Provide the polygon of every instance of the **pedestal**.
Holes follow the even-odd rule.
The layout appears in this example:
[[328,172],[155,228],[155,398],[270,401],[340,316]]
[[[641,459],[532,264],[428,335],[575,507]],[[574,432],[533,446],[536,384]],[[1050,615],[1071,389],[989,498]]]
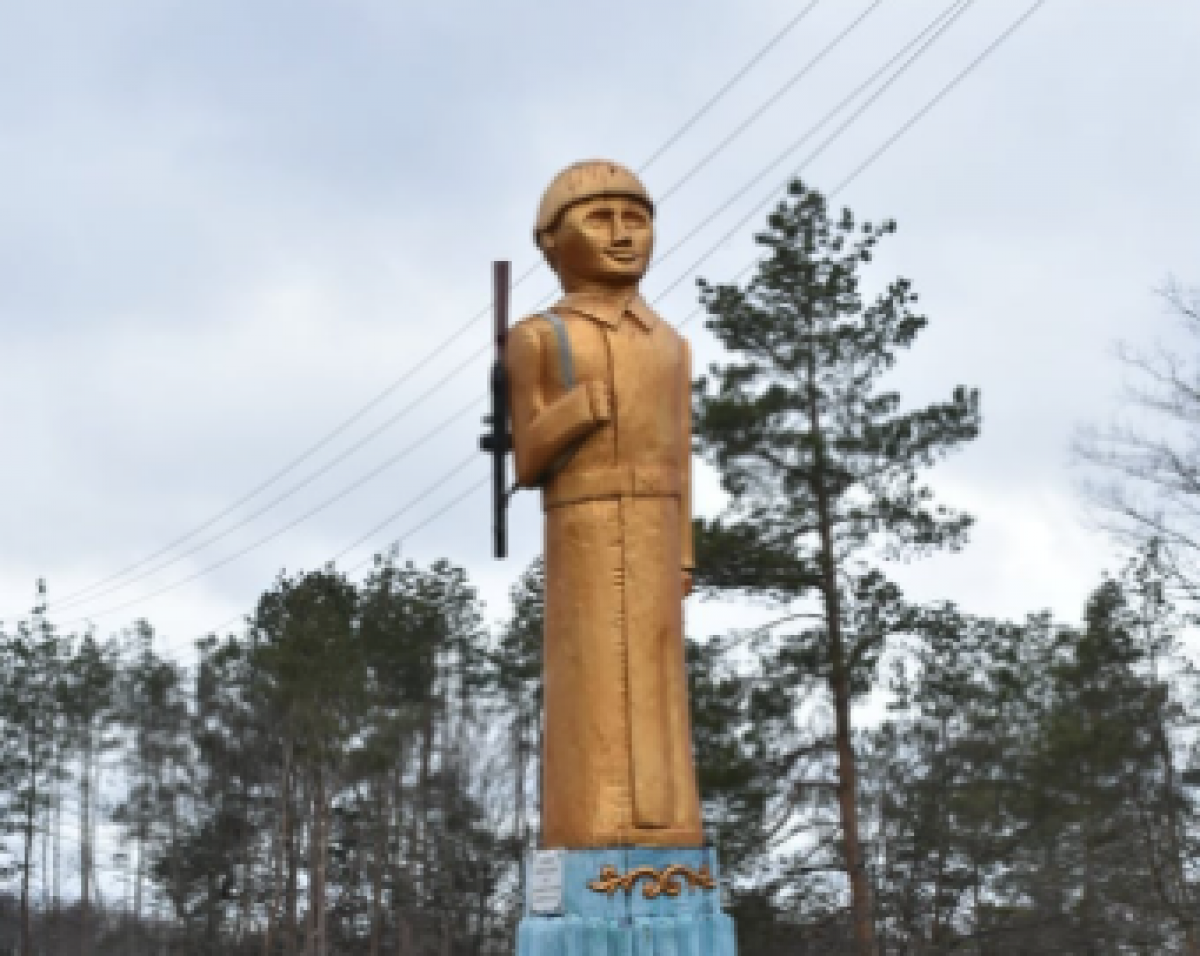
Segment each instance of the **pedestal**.
[[526,862],[524,914],[518,929],[517,956],[737,956],[733,920],[721,911],[718,862],[713,848],[629,848],[562,850],[560,860],[543,856]]

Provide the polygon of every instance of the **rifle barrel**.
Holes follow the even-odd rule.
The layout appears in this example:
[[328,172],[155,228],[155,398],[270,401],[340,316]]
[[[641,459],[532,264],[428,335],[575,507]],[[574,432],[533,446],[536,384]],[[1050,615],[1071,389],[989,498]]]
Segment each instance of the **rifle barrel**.
[[491,375],[491,423],[492,427],[491,446],[493,473],[493,515],[494,555],[498,560],[507,557],[507,534],[506,457],[509,447],[507,378],[504,365],[504,353],[508,331],[509,313],[510,261],[494,261],[493,265],[494,315],[496,356]]

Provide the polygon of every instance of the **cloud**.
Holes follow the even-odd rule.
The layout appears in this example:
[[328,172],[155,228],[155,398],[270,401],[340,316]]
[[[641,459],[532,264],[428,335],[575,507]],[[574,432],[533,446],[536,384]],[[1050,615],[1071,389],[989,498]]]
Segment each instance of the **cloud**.
[[[557,167],[585,155],[611,155],[637,166],[795,12],[792,4],[648,6],[620,0],[600,10],[524,0],[515,4],[158,3],[130,1],[100,6],[51,2],[5,11],[0,32],[0,330],[4,340],[1,617],[24,607],[39,573],[63,596],[160,548],[272,475],[484,311],[483,318],[307,463],[319,468],[412,402],[458,364],[468,364],[428,402],[285,502],[176,566],[110,597],[127,601],[200,571],[286,525],[385,461],[484,386],[489,291],[489,261],[537,262],[528,234],[536,196]],[[1148,290],[1172,269],[1187,279],[1186,250],[1200,211],[1192,181],[1200,150],[1184,86],[1200,16],[1182,1],[1144,10],[1049,5],[840,197],[865,216],[900,220],[879,268],[913,278],[932,322],[895,379],[912,402],[942,395],[959,382],[983,388],[984,435],[937,474],[981,519],[970,552],[913,567],[910,587],[996,608],[1051,606],[1073,615],[1102,548],[1073,522],[1065,442],[1078,420],[1104,416],[1117,386],[1106,344],[1144,329],[1158,310]],[[317,565],[431,486],[433,494],[378,537],[379,546],[439,509],[471,475],[444,476],[474,445],[479,423],[467,412],[415,455],[268,544],[185,586],[104,619],[114,629],[143,612],[177,643],[248,608],[278,569]],[[661,209],[660,249],[676,241],[941,8],[927,3],[884,8]],[[805,175],[818,186],[836,183],[1008,23],[1015,9],[975,9]],[[645,175],[652,191],[664,191],[858,12],[824,4]],[[528,502],[514,512],[514,559],[491,562],[486,497],[482,492],[409,539],[405,553],[460,561],[502,614],[507,586],[539,546],[537,508]],[[655,296],[752,205],[748,196],[647,280]],[[701,265],[700,274],[721,282],[750,261],[759,214]],[[696,299],[690,276],[659,304],[672,321],[691,313]],[[529,311],[553,288],[544,269],[516,291],[514,310]],[[700,367],[717,353],[698,320],[690,325]]]

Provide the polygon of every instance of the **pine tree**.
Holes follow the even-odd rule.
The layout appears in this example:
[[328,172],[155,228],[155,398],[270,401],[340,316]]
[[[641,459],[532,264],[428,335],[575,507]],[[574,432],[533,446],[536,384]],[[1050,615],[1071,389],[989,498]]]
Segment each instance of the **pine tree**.
[[540,779],[540,752],[543,699],[542,677],[545,576],[543,561],[538,557],[527,569],[511,590],[512,614],[502,629],[497,646],[491,657],[491,681],[502,708],[511,718],[508,735],[511,742],[513,785],[513,824],[514,862],[518,865],[529,843],[531,797],[529,783]]
[[1032,901],[1037,943],[1051,949],[1102,953],[1164,949],[1163,923],[1144,906],[1150,878],[1139,817],[1138,792],[1149,783],[1154,756],[1144,708],[1150,688],[1139,672],[1142,654],[1131,630],[1124,592],[1118,582],[1106,579],[1088,601],[1083,629],[1057,627],[1049,667],[1051,698],[1042,710],[1037,733],[1031,736],[1012,818],[1022,837],[1007,860],[1009,897]]
[[115,694],[118,659],[117,646],[111,641],[100,642],[90,632],[80,641],[68,663],[64,694],[64,709],[70,744],[78,759],[78,776],[80,815],[80,889],[79,956],[90,956],[93,950],[92,900],[96,890],[95,836],[97,791],[101,757],[118,747],[119,739],[114,732],[117,715]]
[[1193,620],[1178,611],[1171,593],[1177,574],[1165,559],[1163,544],[1153,538],[1130,561],[1119,578],[1125,591],[1131,628],[1143,656],[1146,683],[1145,718],[1156,766],[1148,785],[1138,791],[1146,827],[1145,843],[1156,903],[1166,920],[1178,925],[1186,956],[1200,956],[1200,881],[1194,871],[1195,860],[1200,859],[1200,744],[1196,742],[1195,729],[1200,720],[1200,675],[1182,648],[1180,635]]
[[874,732],[869,760],[871,797],[878,823],[879,908],[884,952],[960,947],[973,938],[978,949],[1000,924],[1012,926],[1014,914],[1001,915],[995,876],[1005,870],[1028,819],[1013,810],[1028,804],[1026,768],[1031,740],[1038,736],[1048,695],[1049,649],[1056,633],[1045,615],[1033,616],[1021,625],[970,616],[950,604],[923,609],[918,616],[914,646],[895,658],[889,719]]
[[61,711],[64,655],[64,646],[45,617],[44,587],[39,581],[39,603],[30,621],[21,621],[11,638],[0,634],[0,671],[5,676],[0,683],[0,723],[4,732],[0,746],[5,753],[0,756],[0,791],[9,798],[0,808],[0,833],[15,832],[19,833],[20,911],[20,956],[32,955],[31,902],[35,839],[39,821],[49,808],[51,787],[56,773],[57,736]]
[[364,663],[357,625],[358,594],[353,584],[329,567],[291,579],[281,576],[274,589],[261,598],[255,617],[254,666],[265,674],[263,689],[294,743],[293,752],[297,768],[302,769],[308,826],[309,948],[317,956],[326,956],[328,949],[326,880],[332,800],[342,768],[342,756],[358,725],[356,718],[363,710]]
[[697,383],[695,431],[699,448],[718,471],[731,503],[722,519],[702,527],[701,559],[737,545],[736,562],[753,572],[723,583],[795,601],[815,590],[821,622],[793,636],[793,650],[826,679],[833,703],[843,864],[850,886],[854,930],[860,956],[875,956],[869,880],[859,830],[857,767],[852,738],[851,700],[872,685],[874,667],[888,635],[905,624],[898,590],[870,563],[881,557],[905,557],[963,543],[970,519],[934,503],[918,472],[978,433],[978,393],[958,386],[946,402],[901,412],[899,395],[883,387],[882,378],[927,323],[913,308],[916,298],[907,279],[897,278],[869,302],[863,300],[860,272],[894,224],[857,223],[849,210],[831,218],[822,195],[797,181],[756,240],[767,251],[746,287],[701,285],[702,301],[710,316],[706,324],[730,354]]
[[[1125,403],[1131,414],[1105,427],[1092,425],[1081,429],[1074,444],[1077,458],[1095,468],[1094,477],[1081,487],[1096,506],[1099,524],[1120,541],[1143,548],[1151,544],[1158,550],[1158,561],[1193,602],[1200,598],[1200,531],[1197,527],[1197,497],[1200,492],[1200,444],[1196,443],[1200,421],[1200,391],[1196,386],[1200,369],[1190,348],[1141,348],[1122,341],[1114,351],[1126,377]],[[1170,279],[1158,293],[1181,330],[1190,337],[1200,336],[1200,287],[1187,288]]]
[[822,736],[814,740],[799,723],[793,693],[782,693],[770,660],[759,662],[739,652],[756,632],[744,632],[687,645],[687,664],[696,768],[706,832],[719,848],[723,873],[729,888],[728,908],[736,923],[740,950],[759,952],[794,952],[798,941],[798,920],[815,914],[800,911],[797,902],[811,902],[811,883],[826,869],[811,863],[826,850],[820,838],[797,845],[797,837],[813,835],[818,810],[796,799],[798,794],[812,789],[817,778],[826,776],[828,749]]
[[181,666],[159,657],[154,650],[154,630],[145,620],[136,622],[128,637],[128,653],[118,678],[120,723],[127,729],[126,765],[128,777],[126,799],[114,809],[113,819],[124,828],[132,846],[132,921],[135,937],[127,941],[131,956],[140,956],[148,945],[141,935],[149,864],[165,837],[168,821],[176,815],[173,809],[175,780],[187,762],[186,738],[187,708],[183,697],[183,674]]

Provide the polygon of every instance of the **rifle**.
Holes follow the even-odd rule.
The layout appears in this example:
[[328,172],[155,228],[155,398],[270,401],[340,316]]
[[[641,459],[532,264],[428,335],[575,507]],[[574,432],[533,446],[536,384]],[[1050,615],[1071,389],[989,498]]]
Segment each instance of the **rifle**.
[[507,556],[507,511],[508,501],[506,457],[512,449],[512,439],[509,420],[508,384],[504,361],[504,353],[508,330],[508,315],[510,280],[510,262],[497,260],[493,264],[495,357],[490,374],[491,412],[482,419],[488,428],[479,440],[480,449],[492,456],[493,530],[495,558],[502,559]]

